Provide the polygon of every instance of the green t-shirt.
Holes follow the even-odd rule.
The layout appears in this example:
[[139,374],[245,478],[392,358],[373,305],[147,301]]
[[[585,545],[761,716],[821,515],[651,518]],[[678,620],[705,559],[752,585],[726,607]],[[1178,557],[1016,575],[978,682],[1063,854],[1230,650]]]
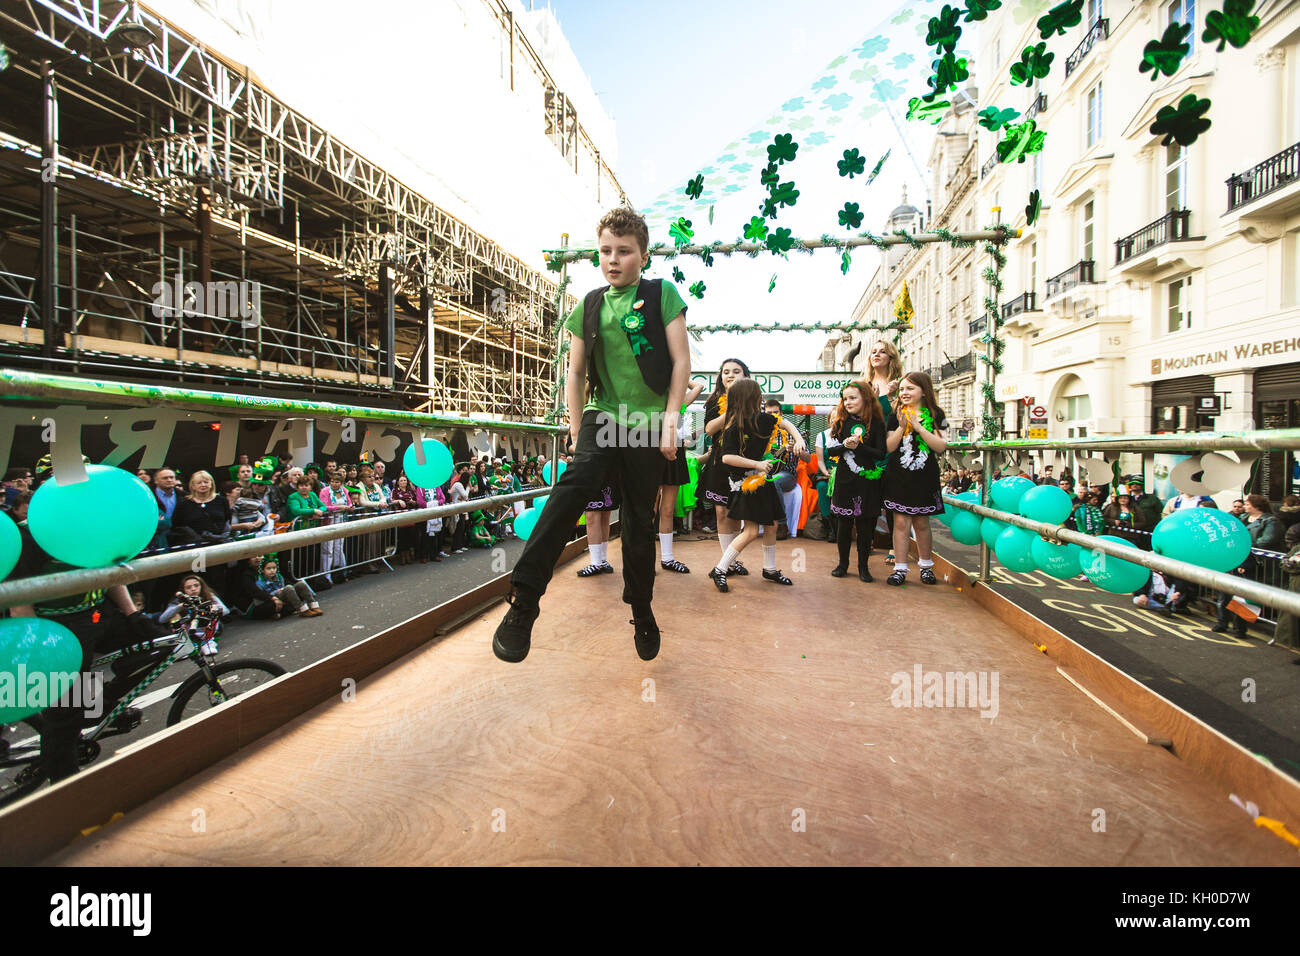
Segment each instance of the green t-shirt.
[[[604,295],[598,329],[600,346],[594,369],[597,381],[592,399],[584,406],[584,410],[599,410],[614,416],[622,424],[627,424],[625,415],[620,415],[620,405],[625,412],[662,413],[666,407],[666,397],[655,393],[646,383],[638,366],[626,333],[617,322],[632,309],[638,287],[635,283],[623,289],[611,288]],[[684,313],[686,306],[676,287],[665,279],[661,285],[661,309],[664,325],[668,325],[680,314]],[[565,321],[565,329],[580,338],[583,334],[583,306],[581,302]]]

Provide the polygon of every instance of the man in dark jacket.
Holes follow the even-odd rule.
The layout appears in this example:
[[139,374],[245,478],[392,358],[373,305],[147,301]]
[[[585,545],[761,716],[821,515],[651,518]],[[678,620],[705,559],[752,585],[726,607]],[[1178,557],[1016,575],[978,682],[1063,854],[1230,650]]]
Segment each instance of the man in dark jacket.
[[1144,493],[1144,481],[1141,475],[1130,475],[1127,480],[1128,490],[1131,497],[1131,505],[1145,516],[1146,520],[1145,527],[1149,530],[1153,530],[1162,517],[1162,503],[1157,496]]

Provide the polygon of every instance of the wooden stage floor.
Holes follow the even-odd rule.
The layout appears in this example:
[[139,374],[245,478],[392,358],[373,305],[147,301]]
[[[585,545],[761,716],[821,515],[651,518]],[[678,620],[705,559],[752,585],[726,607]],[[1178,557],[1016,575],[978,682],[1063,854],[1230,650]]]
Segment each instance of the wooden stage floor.
[[[496,661],[489,644],[504,604],[360,683],[353,701],[327,703],[46,861],[79,865],[651,864],[1264,865],[1296,863],[1296,853],[1229,802],[1226,794],[1165,750],[1142,742],[1060,676],[1046,656],[950,586],[887,588],[880,555],[872,561],[877,583],[833,579],[834,547],[823,542],[784,540],[777,558],[796,586],[780,587],[760,579],[761,550],[744,555],[753,573],[719,595],[705,575],[718,553],[714,540],[679,542],[676,554],[692,568],[690,576],[659,573],[655,606],[664,641],[659,659],[644,664],[635,655],[619,574],[578,580],[575,562],[562,566],[544,600],[529,659],[515,666]],[[924,672],[997,672],[996,717],[983,717],[978,706],[898,707],[890,699],[919,668]],[[806,571],[794,564],[793,548],[806,551]]]

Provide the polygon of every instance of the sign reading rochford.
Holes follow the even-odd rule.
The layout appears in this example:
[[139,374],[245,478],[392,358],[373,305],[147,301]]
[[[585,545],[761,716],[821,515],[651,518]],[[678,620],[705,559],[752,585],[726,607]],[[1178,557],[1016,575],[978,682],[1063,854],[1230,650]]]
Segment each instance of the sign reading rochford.
[[[862,376],[852,372],[755,372],[751,375],[758,383],[765,396],[778,396],[783,404],[798,405],[829,406],[837,404],[844,386]],[[717,375],[716,371],[694,373],[691,380],[704,382],[705,389],[699,401],[703,403],[714,390]]]

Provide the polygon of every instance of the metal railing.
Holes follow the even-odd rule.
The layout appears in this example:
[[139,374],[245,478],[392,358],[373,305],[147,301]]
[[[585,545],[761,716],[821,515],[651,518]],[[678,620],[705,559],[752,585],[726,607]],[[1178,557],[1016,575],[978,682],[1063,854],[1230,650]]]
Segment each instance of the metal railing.
[[1036,119],[1039,114],[1046,111],[1048,102],[1046,93],[1039,92],[1025,113],[1026,120]]
[[1039,311],[1035,292],[1028,291],[1005,303],[1002,308],[1002,318],[1005,320],[1025,312]]
[[1121,264],[1146,252],[1153,248],[1170,242],[1190,240],[1190,210],[1172,210],[1131,235],[1115,241],[1116,265]]
[[1098,18],[1092,25],[1078,46],[1066,61],[1065,74],[1068,78],[1072,72],[1077,69],[1099,40],[1107,39],[1109,35],[1109,18]]
[[1061,273],[1048,279],[1046,285],[1046,295],[1049,300],[1082,284],[1095,283],[1095,260],[1087,259],[1080,261]]
[[972,336],[983,334],[987,328],[987,315],[982,314],[977,317],[969,321],[968,326],[969,331],[967,335]]
[[957,358],[946,361],[940,366],[940,380],[951,378],[963,374],[971,372],[974,367],[974,361],[973,354],[969,352]]
[[1239,207],[1300,180],[1300,143],[1296,143],[1258,164],[1247,172],[1233,175],[1226,181],[1228,186],[1228,212],[1232,211]]
[[992,170],[999,162],[999,158],[995,152],[985,163],[982,167],[980,175],[981,180],[987,177]]

